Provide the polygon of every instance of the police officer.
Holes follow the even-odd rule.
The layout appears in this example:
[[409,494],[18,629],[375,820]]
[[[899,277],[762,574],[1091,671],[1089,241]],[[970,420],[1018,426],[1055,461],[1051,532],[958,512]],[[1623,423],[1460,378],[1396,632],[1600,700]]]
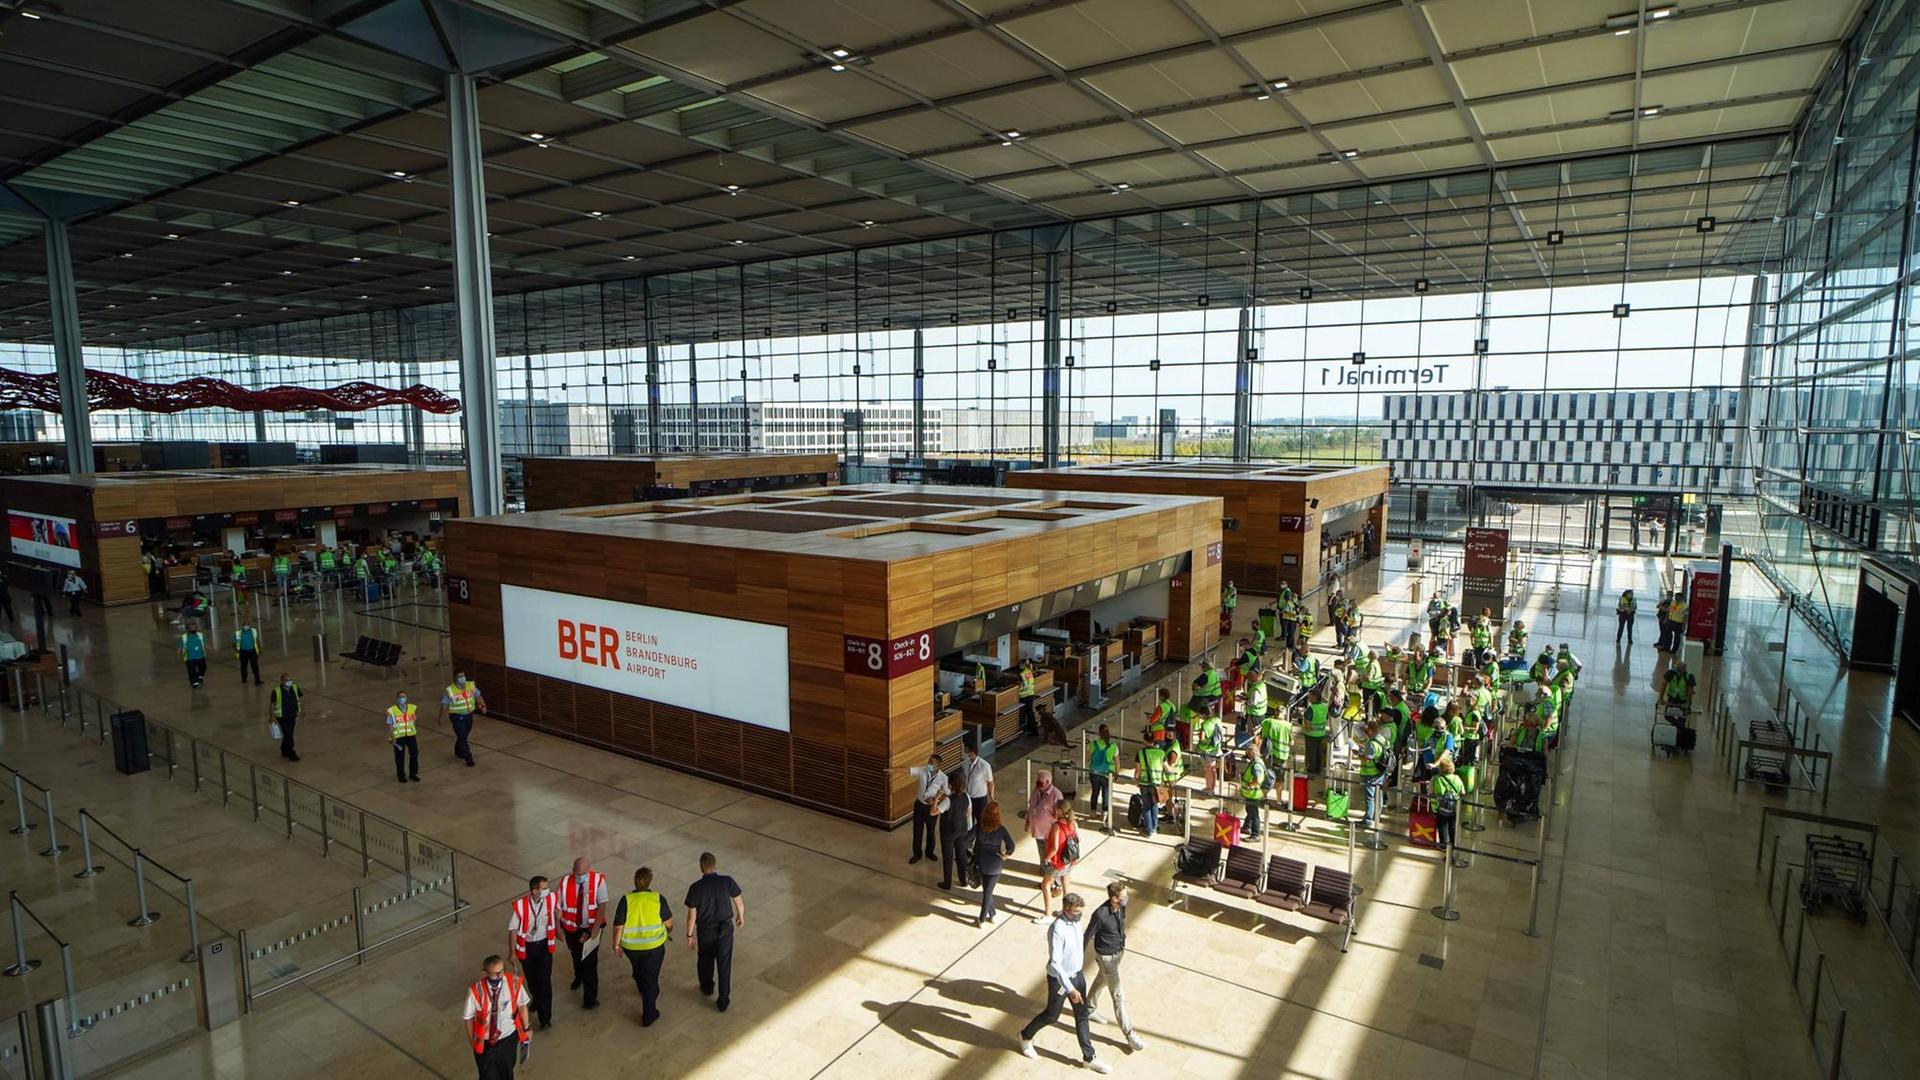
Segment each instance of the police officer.
[[180,654],[185,666],[190,688],[198,688],[202,685],[208,665],[205,639],[199,628],[198,620],[189,620],[179,639]]
[[471,768],[475,764],[469,741],[474,714],[487,712],[484,696],[476,684],[469,682],[464,672],[456,672],[453,682],[444,691],[441,704],[443,713],[450,722],[454,736],[454,756],[463,760]]
[[242,683],[246,682],[249,669],[253,672],[253,681],[256,686],[262,685],[259,663],[259,632],[250,622],[243,620],[234,637],[235,646],[239,660]]
[[709,851],[698,856],[701,877],[690,886],[685,901],[688,919],[686,937],[688,947],[697,952],[697,972],[702,995],[714,995],[717,989],[716,1009],[726,1013],[730,1003],[730,984],[734,929],[744,926],[744,903],[739,886],[732,877],[717,873],[717,858]]
[[281,733],[280,740],[280,751],[284,759],[296,762],[300,760],[295,750],[295,727],[299,714],[301,691],[288,673],[282,672],[274,689],[269,696],[269,713],[270,721],[279,725]]
[[652,889],[653,871],[644,865],[634,873],[634,890],[622,898],[615,912],[614,925],[619,928],[619,945],[630,962],[633,978],[642,1000],[641,1026],[651,1026],[658,1018],[659,977],[672,925],[671,910],[664,896]]
[[401,691],[396,696],[395,703],[387,708],[385,718],[390,744],[393,749],[397,780],[402,783],[419,781],[419,749],[417,735],[417,705],[410,703],[405,692]]

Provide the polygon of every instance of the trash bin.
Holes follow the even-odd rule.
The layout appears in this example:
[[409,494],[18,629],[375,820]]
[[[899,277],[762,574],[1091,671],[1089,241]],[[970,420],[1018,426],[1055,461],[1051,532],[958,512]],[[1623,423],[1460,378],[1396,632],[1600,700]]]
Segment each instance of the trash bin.
[[150,759],[144,714],[137,710],[112,713],[109,718],[115,766],[120,773],[128,775],[148,771],[150,767]]

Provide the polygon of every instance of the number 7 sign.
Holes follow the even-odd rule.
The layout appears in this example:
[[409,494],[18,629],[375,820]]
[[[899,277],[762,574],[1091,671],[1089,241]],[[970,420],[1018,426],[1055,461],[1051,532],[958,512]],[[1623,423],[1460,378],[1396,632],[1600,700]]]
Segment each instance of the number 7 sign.
[[853,635],[845,635],[844,669],[846,673],[884,679],[895,678],[933,665],[934,660],[931,631],[923,631],[886,641]]

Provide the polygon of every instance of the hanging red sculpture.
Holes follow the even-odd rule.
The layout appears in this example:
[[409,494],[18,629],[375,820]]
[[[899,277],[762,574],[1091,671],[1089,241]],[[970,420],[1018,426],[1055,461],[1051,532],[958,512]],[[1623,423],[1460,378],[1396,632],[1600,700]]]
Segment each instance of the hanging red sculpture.
[[[424,384],[392,389],[363,381],[346,383],[329,389],[292,386],[281,386],[252,390],[218,379],[199,377],[172,383],[146,383],[126,376],[89,369],[87,375],[89,411],[125,409],[157,413],[176,413],[195,408],[225,408],[240,411],[296,412],[322,410],[357,412],[385,406],[410,405],[433,414],[450,414],[460,410],[460,401]],[[28,408],[57,413],[61,411],[58,377],[55,373],[36,374],[0,368],[0,408]]]

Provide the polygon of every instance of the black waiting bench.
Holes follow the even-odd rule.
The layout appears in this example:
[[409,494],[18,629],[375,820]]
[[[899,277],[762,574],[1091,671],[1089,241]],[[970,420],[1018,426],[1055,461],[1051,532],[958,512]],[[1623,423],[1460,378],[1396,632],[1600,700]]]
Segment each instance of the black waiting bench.
[[338,654],[344,660],[360,662],[373,667],[387,669],[396,667],[401,660],[403,649],[400,644],[361,636],[352,651]]

